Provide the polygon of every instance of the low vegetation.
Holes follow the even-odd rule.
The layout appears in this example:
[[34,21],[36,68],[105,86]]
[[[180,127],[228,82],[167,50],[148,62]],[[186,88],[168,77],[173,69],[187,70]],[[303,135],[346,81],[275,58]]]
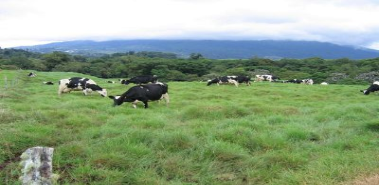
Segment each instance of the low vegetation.
[[[83,96],[81,92],[74,92],[57,97],[57,85],[50,86],[42,84],[43,80],[56,82],[62,78],[77,76],[91,76],[74,73],[58,72],[37,72],[38,77],[30,78],[26,77],[29,71],[12,71],[2,70],[0,74],[0,184],[19,184],[18,179],[20,172],[18,156],[29,147],[40,146],[54,147],[54,173],[59,174],[59,184],[253,184],[336,184],[353,181],[356,176],[366,176],[379,173],[379,127],[377,95],[364,96],[358,91],[368,86],[356,85],[331,85],[327,86],[271,83],[255,83],[251,86],[242,85],[237,88],[231,85],[217,86],[208,86],[200,82],[169,82],[170,106],[166,107],[164,103],[152,102],[148,109],[143,109],[141,104],[136,110],[129,103],[118,107],[112,107],[112,100],[102,97],[96,93],[90,96]],[[90,77],[108,90],[109,95],[119,95],[132,85],[108,84],[105,79]]]

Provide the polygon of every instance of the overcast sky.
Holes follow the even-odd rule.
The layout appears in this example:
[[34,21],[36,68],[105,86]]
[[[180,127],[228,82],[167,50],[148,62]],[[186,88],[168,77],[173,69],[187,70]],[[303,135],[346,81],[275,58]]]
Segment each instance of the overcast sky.
[[379,0],[0,0],[0,47],[9,47],[25,45],[32,45],[59,41],[82,40],[94,40],[98,41],[120,39],[183,39],[234,40],[264,40],[268,39],[283,40],[301,40],[331,42],[338,44],[359,46],[379,49]]

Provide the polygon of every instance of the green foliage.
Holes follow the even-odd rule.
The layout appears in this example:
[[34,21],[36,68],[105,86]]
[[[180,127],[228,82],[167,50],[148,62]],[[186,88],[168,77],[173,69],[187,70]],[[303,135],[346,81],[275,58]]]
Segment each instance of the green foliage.
[[[122,78],[133,77],[137,75],[157,75],[162,81],[190,81],[207,80],[214,76],[229,75],[240,75],[253,77],[256,70],[268,70],[269,73],[279,77],[283,80],[312,78],[316,84],[326,81],[330,83],[345,84],[364,84],[371,83],[373,79],[366,79],[366,81],[355,79],[359,74],[375,71],[379,71],[379,58],[359,60],[353,60],[346,58],[328,60],[320,58],[292,59],[283,58],[283,59],[276,61],[264,58],[255,57],[248,59],[238,59],[217,60],[205,59],[198,53],[192,53],[189,59],[178,58],[175,54],[159,52],[137,52],[131,51],[124,53],[116,53],[99,57],[88,57],[59,52],[55,52],[42,55],[21,50],[7,49],[0,49],[0,68],[7,69],[29,69],[41,71],[52,71],[77,72],[91,75],[103,78]],[[329,81],[335,72],[347,76],[347,78],[334,81]]]
[[61,52],[54,52],[52,53],[46,54],[42,56],[42,57],[45,62],[45,64],[48,70],[51,70],[56,66],[60,64],[63,64],[71,61],[71,56],[68,54]]
[[241,76],[248,76],[249,74],[244,68],[240,67],[238,68],[233,68],[229,69],[224,72],[224,75],[228,75],[231,74]]
[[198,53],[191,53],[189,58],[193,60],[197,60],[203,58],[202,54]]

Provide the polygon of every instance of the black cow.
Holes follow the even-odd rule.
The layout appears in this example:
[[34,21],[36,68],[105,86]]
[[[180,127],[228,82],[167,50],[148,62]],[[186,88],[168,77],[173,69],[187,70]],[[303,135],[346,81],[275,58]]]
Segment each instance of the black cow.
[[233,84],[238,87],[239,83],[238,85],[237,79],[236,81],[237,76],[221,76],[223,77],[218,77],[212,80],[210,80],[208,81],[207,86],[209,86],[213,84],[214,83],[218,84],[217,85],[230,83]]
[[360,91],[363,92],[364,95],[368,95],[372,92],[379,91],[379,81],[375,81],[375,83],[374,81],[372,85],[369,85],[371,86],[367,89],[363,90]]
[[169,102],[168,89],[168,85],[160,82],[155,83],[157,84],[150,84],[134,86],[121,95],[119,96],[109,96],[109,98],[114,100],[114,104],[112,105],[117,106],[122,104],[125,102],[130,102],[132,103],[134,108],[136,108],[136,103],[139,102],[143,102],[144,106],[144,108],[148,108],[148,101],[155,101],[163,99],[165,99],[167,106]]
[[158,80],[157,76],[155,75],[143,75],[141,76],[137,76],[132,78],[128,80],[120,80],[121,82],[121,84],[128,85],[129,83],[140,84],[138,85],[145,84],[146,84],[150,82],[152,83],[156,83]]
[[54,83],[50,81],[46,82],[43,82],[44,84],[49,85],[54,85]]
[[252,79],[248,76],[238,76],[232,79],[236,80],[238,83],[245,83],[250,86],[251,84],[250,80]]

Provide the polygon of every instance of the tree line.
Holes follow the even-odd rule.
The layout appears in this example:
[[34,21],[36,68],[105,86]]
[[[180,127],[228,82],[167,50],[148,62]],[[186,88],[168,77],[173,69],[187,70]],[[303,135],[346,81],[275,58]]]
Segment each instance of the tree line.
[[[286,58],[278,60],[273,60],[265,58],[253,57],[249,59],[229,59],[221,60],[204,58],[200,53],[192,53],[189,58],[180,58],[175,54],[171,53],[153,52],[136,52],[130,51],[123,53],[117,53],[106,55],[99,57],[88,57],[80,55],[73,55],[63,52],[54,52],[45,54],[35,53],[17,49],[0,49],[0,69],[24,69],[42,71],[51,71],[74,72],[82,73],[104,78],[126,78],[138,75],[147,75],[151,74],[156,75],[162,80],[171,81],[192,81],[205,80],[224,75],[243,75],[252,77],[256,74],[272,74],[283,79],[298,79],[311,78],[317,83],[324,81],[331,83],[346,84],[366,84],[370,82],[378,76],[379,80],[379,58],[356,60],[352,60],[347,58],[335,59],[310,58],[302,59],[290,59]],[[370,78],[362,77],[362,74],[370,74]]]

